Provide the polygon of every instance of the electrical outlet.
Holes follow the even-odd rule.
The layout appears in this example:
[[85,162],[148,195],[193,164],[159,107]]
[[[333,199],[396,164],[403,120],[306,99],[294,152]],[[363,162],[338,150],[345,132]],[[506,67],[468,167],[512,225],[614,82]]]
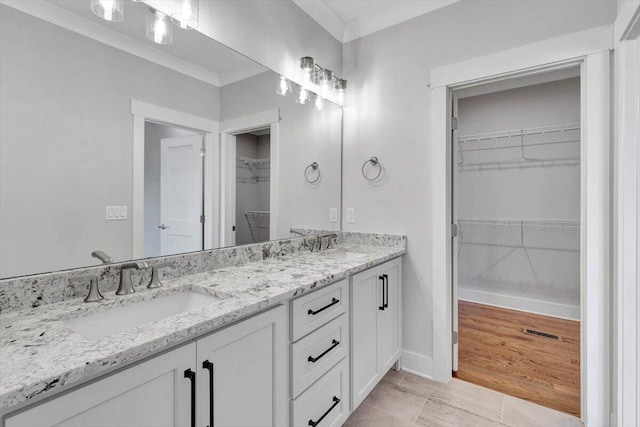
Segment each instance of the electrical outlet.
[[347,211],[347,222],[350,223],[355,223],[355,208],[348,208]]
[[338,213],[337,208],[330,208],[330,222],[334,223],[338,222]]
[[126,220],[128,216],[127,206],[106,206],[106,212],[105,219],[109,221]]

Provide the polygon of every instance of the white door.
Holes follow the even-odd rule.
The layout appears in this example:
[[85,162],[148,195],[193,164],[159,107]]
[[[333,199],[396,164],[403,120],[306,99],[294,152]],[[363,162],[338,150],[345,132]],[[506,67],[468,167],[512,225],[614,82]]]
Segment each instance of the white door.
[[196,345],[192,343],[179,348],[60,396],[6,419],[5,427],[36,426],[120,427],[143,426],[189,426],[192,418],[191,403],[193,397],[191,380],[184,373],[189,370],[195,372]]
[[201,134],[186,136],[165,138],[161,140],[161,222],[158,226],[161,234],[161,254],[166,255],[194,251],[202,249],[202,229],[201,218],[203,207],[203,163],[201,152],[203,141]]

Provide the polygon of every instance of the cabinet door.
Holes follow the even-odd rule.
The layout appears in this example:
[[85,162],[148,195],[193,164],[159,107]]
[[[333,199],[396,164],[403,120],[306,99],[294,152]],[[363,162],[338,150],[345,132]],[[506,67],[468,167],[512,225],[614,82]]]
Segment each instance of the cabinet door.
[[385,288],[383,305],[385,310],[378,310],[377,327],[378,334],[377,341],[378,363],[378,371],[383,375],[387,372],[399,357],[401,350],[401,285],[401,259],[396,259],[382,265],[379,271],[379,279]]
[[197,341],[198,387],[198,425],[203,426],[247,427],[280,426],[288,424],[287,410],[288,404],[288,371],[287,312],[285,307],[281,306],[267,312],[240,322]]
[[192,369],[195,373],[195,344],[189,344],[114,374],[105,378],[52,399],[6,419],[5,427],[30,426],[76,426],[80,427],[145,426],[189,426],[191,422],[191,381],[183,375],[186,369]]
[[356,408],[374,387],[377,382],[378,376],[377,341],[378,313],[381,302],[382,283],[378,278],[378,270],[374,268],[352,276],[351,297],[351,338],[352,342],[351,351],[352,409]]

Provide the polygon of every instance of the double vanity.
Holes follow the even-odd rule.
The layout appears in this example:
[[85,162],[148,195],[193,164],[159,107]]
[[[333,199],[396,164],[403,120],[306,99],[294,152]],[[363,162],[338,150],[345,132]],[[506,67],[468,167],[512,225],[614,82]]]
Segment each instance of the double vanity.
[[[163,279],[161,288],[146,289],[148,275],[134,276],[135,293],[122,296],[102,289],[103,301],[87,303],[80,297],[20,310],[4,310],[0,318],[0,407],[4,426],[66,425],[89,426],[95,425],[266,426],[340,426],[401,355],[401,257],[406,251],[405,237],[342,233],[329,236],[323,248],[303,243],[322,239],[316,236],[252,245],[251,252],[264,254],[259,261],[250,259],[191,274],[186,269],[183,274]],[[209,252],[211,258],[218,252],[241,249],[233,248]],[[5,302],[9,287],[0,287]]]

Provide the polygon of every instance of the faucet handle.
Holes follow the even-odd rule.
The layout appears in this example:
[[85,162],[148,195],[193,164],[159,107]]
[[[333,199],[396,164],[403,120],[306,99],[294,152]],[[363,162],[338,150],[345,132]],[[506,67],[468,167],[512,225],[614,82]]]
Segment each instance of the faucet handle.
[[147,288],[150,289],[158,288],[162,286],[162,284],[160,281],[159,274],[159,270],[166,267],[170,267],[173,268],[175,264],[171,262],[165,262],[167,263],[163,263],[152,266],[152,277],[150,282]]
[[84,299],[85,302],[95,302],[100,301],[104,299],[100,292],[98,282],[98,276],[94,275],[83,276],[69,279],[69,283],[75,283],[88,281],[90,282],[89,291],[88,295]]

